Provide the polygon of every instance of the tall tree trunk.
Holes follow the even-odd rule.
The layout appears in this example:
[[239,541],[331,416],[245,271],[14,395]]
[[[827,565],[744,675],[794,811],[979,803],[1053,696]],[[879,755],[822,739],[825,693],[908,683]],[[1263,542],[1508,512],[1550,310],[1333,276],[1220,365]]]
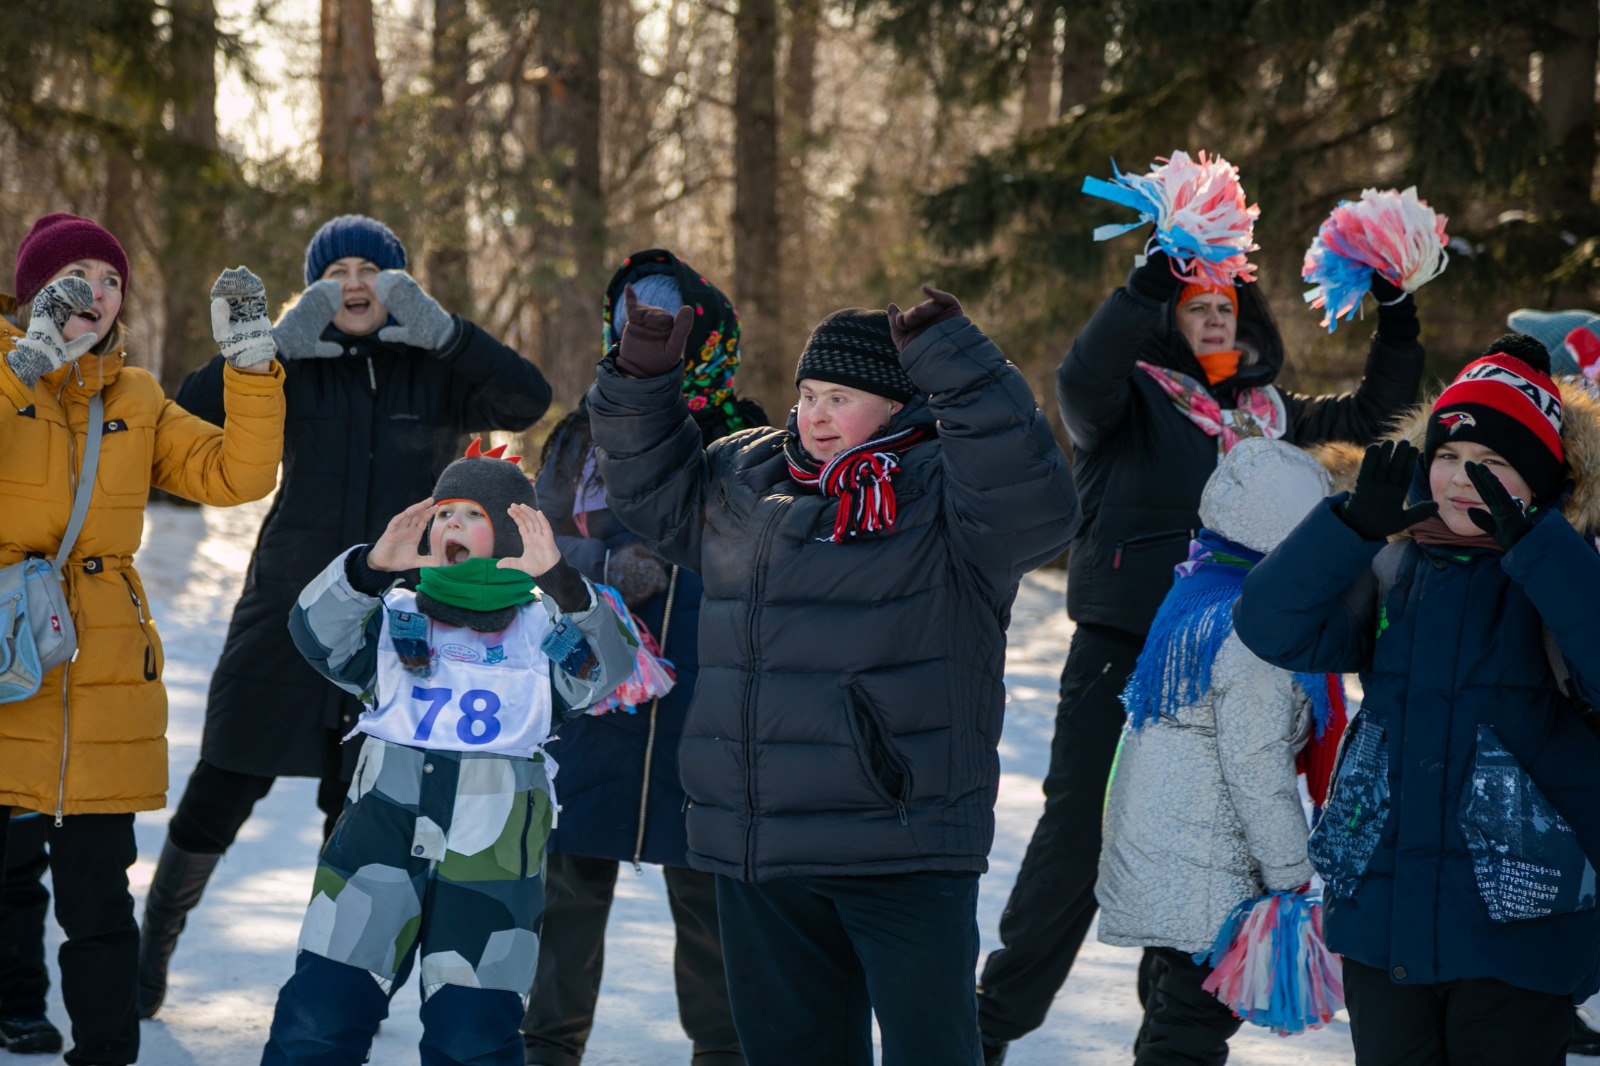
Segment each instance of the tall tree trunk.
[[1060,67],[1061,78],[1057,114],[1064,116],[1077,106],[1090,104],[1099,97],[1105,72],[1106,27],[1102,19],[1069,9]]
[[1057,0],[1033,0],[1027,34],[1028,44],[1024,72],[1020,120],[1021,133],[1026,134],[1049,125],[1053,117],[1050,105],[1056,67],[1055,34]]
[[427,166],[431,229],[428,235],[425,275],[429,289],[447,310],[475,319],[468,264],[466,182],[459,162],[462,158],[461,139],[470,136],[468,106],[469,97],[470,31],[466,0],[434,0],[431,77],[436,101],[428,150]]
[[790,389],[784,387],[783,353],[777,348],[780,239],[777,197],[778,177],[778,140],[776,62],[778,32],[775,0],[740,0],[736,20],[735,172],[734,241],[734,284],[741,321],[741,381],[743,389],[774,410],[785,408]]
[[1543,59],[1540,104],[1551,145],[1550,161],[1546,171],[1549,193],[1548,206],[1566,215],[1589,219],[1594,213],[1592,190],[1596,158],[1595,99],[1597,51],[1600,47],[1600,14],[1594,0],[1560,0],[1550,17],[1562,31],[1560,43],[1546,51]]
[[319,86],[321,117],[318,138],[322,181],[347,194],[354,210],[369,210],[371,206],[375,125],[382,103],[382,78],[377,56],[371,0],[321,0]]
[[816,63],[820,23],[820,0],[789,0],[788,54],[784,72],[780,133],[781,159],[779,198],[779,217],[782,228],[782,253],[780,265],[783,292],[787,295],[778,309],[779,329],[775,350],[779,352],[798,351],[812,323],[809,297],[810,281],[814,273],[808,231],[810,214],[807,174],[816,92]]
[[564,219],[542,225],[537,244],[539,259],[556,267],[557,279],[543,295],[541,311],[541,365],[560,403],[573,403],[590,380],[599,345],[601,291],[605,282],[605,239],[600,147],[601,107],[601,45],[604,9],[600,0],[554,0],[541,6],[539,33],[547,75],[539,89],[539,148],[547,160],[566,210]]
[[218,147],[215,60],[217,43],[216,14],[213,0],[176,0],[171,4],[173,64],[188,94],[173,102],[176,157],[161,181],[161,229],[156,263],[163,279],[164,324],[158,377],[167,395],[174,395],[185,374],[215,351],[209,327],[209,271],[217,267],[222,211],[220,192],[212,183],[212,162]]

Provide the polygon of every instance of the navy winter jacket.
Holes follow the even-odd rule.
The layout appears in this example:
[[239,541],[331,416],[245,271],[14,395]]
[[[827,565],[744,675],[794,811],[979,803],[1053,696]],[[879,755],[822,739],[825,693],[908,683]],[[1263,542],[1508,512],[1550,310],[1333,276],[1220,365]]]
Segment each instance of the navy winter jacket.
[[692,867],[748,881],[803,875],[985,870],[994,831],[1006,624],[1021,575],[1055,556],[1076,528],[1079,507],[1067,463],[1024,379],[977,327],[962,317],[931,327],[901,354],[902,363],[921,394],[891,419],[891,430],[918,425],[937,430],[937,439],[905,451],[893,483],[900,507],[893,531],[832,543],[837,499],[807,492],[789,476],[782,429],[749,430],[717,441],[704,450],[673,373],[649,379],[628,379],[607,359],[589,396],[591,423],[613,512],[669,560],[699,571],[705,583],[700,632],[700,673],[680,747]]
[[1600,910],[1596,910],[1593,860],[1600,857],[1600,743],[1556,685],[1545,630],[1564,654],[1580,699],[1600,700],[1600,646],[1593,618],[1600,595],[1600,560],[1561,514],[1550,512],[1508,553],[1397,542],[1377,567],[1394,573],[1380,585],[1373,564],[1384,544],[1362,539],[1334,513],[1343,496],[1318,508],[1250,574],[1235,609],[1235,631],[1252,651],[1274,665],[1297,671],[1360,671],[1365,699],[1347,734],[1327,808],[1312,837],[1311,855],[1328,884],[1325,936],[1331,949],[1408,985],[1490,977],[1532,991],[1582,997],[1594,991],[1600,976]]

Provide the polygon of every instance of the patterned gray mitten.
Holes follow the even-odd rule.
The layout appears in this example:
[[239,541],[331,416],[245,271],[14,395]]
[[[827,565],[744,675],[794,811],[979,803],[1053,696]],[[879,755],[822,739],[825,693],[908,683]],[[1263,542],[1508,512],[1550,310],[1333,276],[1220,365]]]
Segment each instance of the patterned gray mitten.
[[218,277],[211,290],[210,312],[213,337],[229,363],[238,368],[249,367],[272,358],[276,349],[268,316],[264,283],[244,266],[238,268],[226,270]]
[[437,352],[448,346],[455,334],[455,320],[412,278],[402,270],[383,270],[374,283],[377,298],[399,324],[380,329],[378,336],[382,341],[407,345]]
[[271,331],[281,359],[334,358],[343,354],[342,346],[321,340],[321,336],[343,305],[342,285],[332,278],[316,281],[303,291],[293,307],[286,311]]
[[64,340],[62,332],[68,320],[75,314],[93,308],[94,296],[91,286],[81,278],[68,276],[59,279],[45,287],[34,299],[26,336],[16,341],[12,351],[8,354],[8,363],[23,384],[31,388],[45,375],[79,358],[99,341],[92,331],[70,342]]

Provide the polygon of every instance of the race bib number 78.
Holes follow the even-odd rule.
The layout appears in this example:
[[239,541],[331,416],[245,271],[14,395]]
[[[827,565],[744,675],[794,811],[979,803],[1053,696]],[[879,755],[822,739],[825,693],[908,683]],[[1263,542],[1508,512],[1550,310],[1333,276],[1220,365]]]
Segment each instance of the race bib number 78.
[[418,722],[413,740],[425,743],[429,741],[439,715],[448,707],[454,705],[460,715],[456,723],[456,734],[464,745],[488,745],[495,741],[502,730],[497,714],[501,707],[501,699],[495,692],[485,689],[470,689],[462,692],[458,700],[452,688],[429,688],[414,686],[411,692],[412,699],[428,705]]

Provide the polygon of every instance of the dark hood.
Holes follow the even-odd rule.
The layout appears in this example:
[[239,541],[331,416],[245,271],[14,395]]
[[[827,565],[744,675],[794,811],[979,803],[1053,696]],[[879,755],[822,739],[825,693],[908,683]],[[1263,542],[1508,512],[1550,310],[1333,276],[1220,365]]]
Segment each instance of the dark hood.
[[[1258,283],[1236,284],[1236,294],[1239,301],[1237,347],[1257,353],[1251,365],[1241,365],[1236,376],[1213,387],[1211,392],[1226,403],[1240,390],[1264,386],[1275,381],[1283,367],[1284,351],[1282,337]],[[1159,327],[1151,334],[1148,353],[1141,356],[1150,362],[1185,373],[1199,381],[1205,381],[1205,375],[1188,342],[1175,325],[1177,293],[1163,306]]]

